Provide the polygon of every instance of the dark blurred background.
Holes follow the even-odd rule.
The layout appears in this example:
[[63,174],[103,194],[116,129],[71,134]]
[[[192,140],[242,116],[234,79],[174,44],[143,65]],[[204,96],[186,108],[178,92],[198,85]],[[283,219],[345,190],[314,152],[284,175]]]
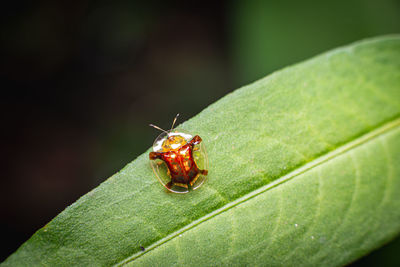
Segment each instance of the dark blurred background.
[[[151,122],[167,129],[176,113],[181,113],[180,123],[191,117],[232,90],[262,77],[278,69],[338,46],[371,36],[400,32],[400,1],[392,0],[290,1],[153,1],[10,1],[2,3],[0,11],[1,40],[0,44],[1,128],[2,139],[0,194],[0,216],[1,262],[14,251],[38,229],[43,226],[66,207],[120,169],[150,147],[158,132],[147,125]],[[355,264],[364,266],[384,259],[400,264],[398,253],[389,253],[400,248],[398,240]]]

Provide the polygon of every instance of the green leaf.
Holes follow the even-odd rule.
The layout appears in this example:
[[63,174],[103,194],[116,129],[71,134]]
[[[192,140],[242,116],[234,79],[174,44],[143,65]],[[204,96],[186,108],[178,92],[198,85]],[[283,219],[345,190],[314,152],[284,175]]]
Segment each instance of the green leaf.
[[349,263],[394,238],[400,230],[400,36],[387,36],[357,43],[327,53],[297,65],[282,70],[226,96],[179,127],[200,135],[207,147],[210,165],[208,181],[200,189],[185,195],[167,193],[153,175],[146,152],[98,187],[84,196],[41,229],[5,261],[4,265],[117,265],[122,264],[154,266],[175,265],[340,265]]

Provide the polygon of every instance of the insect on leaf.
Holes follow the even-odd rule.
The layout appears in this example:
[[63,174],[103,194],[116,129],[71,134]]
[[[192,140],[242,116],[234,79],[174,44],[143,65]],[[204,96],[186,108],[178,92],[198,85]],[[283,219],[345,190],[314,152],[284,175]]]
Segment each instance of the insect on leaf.
[[348,264],[394,238],[400,231],[400,36],[394,35],[367,40],[334,50],[272,74],[254,83],[239,89],[217,101],[192,119],[178,126],[200,136],[207,147],[209,162],[208,180],[200,189],[186,194],[170,194],[158,183],[149,165],[148,151],[69,207],[34,235],[2,264],[6,266],[59,265],[102,266],[127,264],[134,266],[183,266],[238,265],[327,266]]

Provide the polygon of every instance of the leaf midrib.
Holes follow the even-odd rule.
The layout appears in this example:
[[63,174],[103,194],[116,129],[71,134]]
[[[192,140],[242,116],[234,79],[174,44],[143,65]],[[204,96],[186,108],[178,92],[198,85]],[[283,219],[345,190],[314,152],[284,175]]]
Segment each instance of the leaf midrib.
[[321,155],[313,160],[297,168],[272,182],[265,185],[231,202],[196,220],[176,231],[159,240],[146,248],[146,250],[138,252],[114,265],[116,266],[120,266],[128,263],[142,256],[148,252],[164,244],[185,232],[204,222],[209,220],[218,215],[253,198],[300,175],[308,171],[349,151],[374,139],[400,126],[400,117],[398,116],[393,119],[380,125],[366,133],[350,141],[345,143],[333,150]]

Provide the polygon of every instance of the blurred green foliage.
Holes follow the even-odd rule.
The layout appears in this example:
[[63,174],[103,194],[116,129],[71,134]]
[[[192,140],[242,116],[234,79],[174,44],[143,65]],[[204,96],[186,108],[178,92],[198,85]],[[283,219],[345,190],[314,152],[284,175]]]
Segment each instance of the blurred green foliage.
[[320,1],[311,0],[297,1],[284,0],[280,1],[272,1],[254,0],[252,1],[237,1],[230,11],[231,40],[232,50],[237,81],[244,84],[264,76],[268,73],[310,57],[322,52],[363,38],[390,33],[400,32],[400,2],[393,0],[354,0]]

